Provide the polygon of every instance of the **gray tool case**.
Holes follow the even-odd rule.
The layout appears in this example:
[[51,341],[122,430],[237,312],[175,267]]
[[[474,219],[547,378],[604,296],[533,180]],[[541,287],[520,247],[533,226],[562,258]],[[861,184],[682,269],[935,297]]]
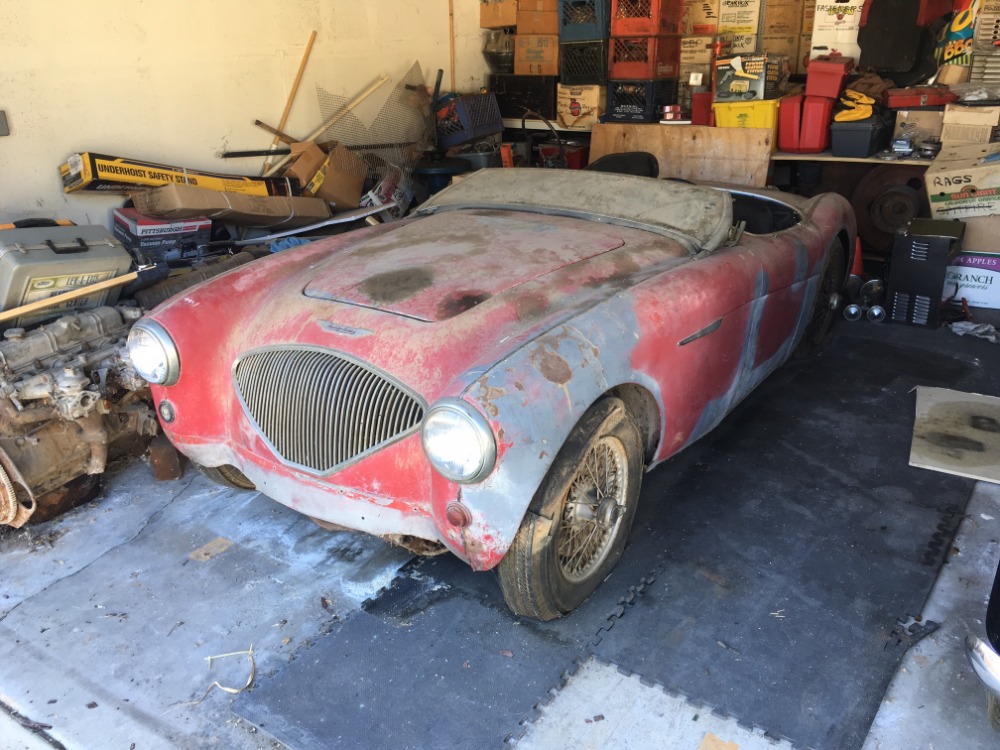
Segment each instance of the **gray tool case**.
[[[4,311],[128,273],[132,259],[121,243],[104,227],[97,225],[22,228],[0,231],[0,306]],[[120,289],[112,288],[50,307],[8,322],[0,328],[22,327],[75,310],[116,303]]]

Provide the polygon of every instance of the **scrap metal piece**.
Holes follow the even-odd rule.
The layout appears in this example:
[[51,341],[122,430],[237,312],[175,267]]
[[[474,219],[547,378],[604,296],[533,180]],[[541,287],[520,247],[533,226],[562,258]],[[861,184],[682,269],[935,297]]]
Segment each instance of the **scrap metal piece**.
[[153,469],[154,477],[157,481],[166,481],[179,479],[182,474],[179,453],[162,432],[150,442],[149,449],[150,461]]

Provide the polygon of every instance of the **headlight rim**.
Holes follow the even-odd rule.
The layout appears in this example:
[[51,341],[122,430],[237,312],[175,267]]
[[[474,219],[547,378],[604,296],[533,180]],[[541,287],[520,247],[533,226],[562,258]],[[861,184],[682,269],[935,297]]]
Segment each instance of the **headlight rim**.
[[[176,345],[164,326],[155,320],[141,319],[132,328],[129,333],[129,339],[138,328],[153,337],[162,348],[165,356],[166,371],[163,379],[159,381],[152,380],[143,373],[137,373],[153,385],[168,386],[175,384],[178,380],[180,375],[180,368],[179,355]],[[131,347],[128,347],[129,355],[131,360]]]
[[[485,416],[466,401],[459,398],[447,397],[436,401],[427,409],[420,428],[421,442],[424,453],[433,469],[446,479],[459,484],[472,484],[480,482],[490,474],[496,466],[497,452],[496,437]],[[445,470],[436,463],[427,447],[426,426],[431,416],[439,411],[450,411],[465,418],[482,439],[480,444],[484,445],[484,450],[478,471],[467,477],[455,475]]]

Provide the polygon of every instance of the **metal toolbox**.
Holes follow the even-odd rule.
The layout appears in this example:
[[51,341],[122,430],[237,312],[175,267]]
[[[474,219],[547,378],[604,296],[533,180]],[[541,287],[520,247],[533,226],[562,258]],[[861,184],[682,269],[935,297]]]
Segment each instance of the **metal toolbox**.
[[[131,257],[120,242],[104,227],[95,225],[81,226],[58,226],[15,229],[0,231],[0,309],[7,310],[118,276],[127,272],[131,264]],[[52,306],[21,318],[0,327],[22,327],[49,318],[65,314],[69,309],[91,308],[117,302],[119,290],[114,288]]]

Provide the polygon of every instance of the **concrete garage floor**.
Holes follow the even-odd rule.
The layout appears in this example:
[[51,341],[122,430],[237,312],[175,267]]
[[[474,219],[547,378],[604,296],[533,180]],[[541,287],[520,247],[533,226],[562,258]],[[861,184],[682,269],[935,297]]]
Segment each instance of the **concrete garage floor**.
[[[293,660],[308,658],[310,648],[394,579],[411,555],[374,539],[346,532],[331,534],[262,495],[223,490],[189,469],[181,480],[156,484],[147,465],[137,461],[110,478],[103,497],[52,522],[23,530],[0,532],[0,698],[0,750],[63,748],[232,748],[236,750],[285,747],[231,712],[234,696],[208,687],[215,681],[238,689],[247,683],[251,662],[243,655],[208,661],[208,657],[253,649],[256,677],[273,674]],[[865,750],[960,748],[974,750],[1000,745],[986,718],[985,694],[965,661],[961,643],[968,632],[982,633],[985,602],[1000,553],[1000,487],[979,483],[976,488],[946,564],[921,614],[942,626],[908,650],[885,697],[865,745]],[[591,657],[554,690],[516,743],[518,748],[672,748],[696,750],[786,748],[792,745],[764,734],[765,727],[742,725]]]

